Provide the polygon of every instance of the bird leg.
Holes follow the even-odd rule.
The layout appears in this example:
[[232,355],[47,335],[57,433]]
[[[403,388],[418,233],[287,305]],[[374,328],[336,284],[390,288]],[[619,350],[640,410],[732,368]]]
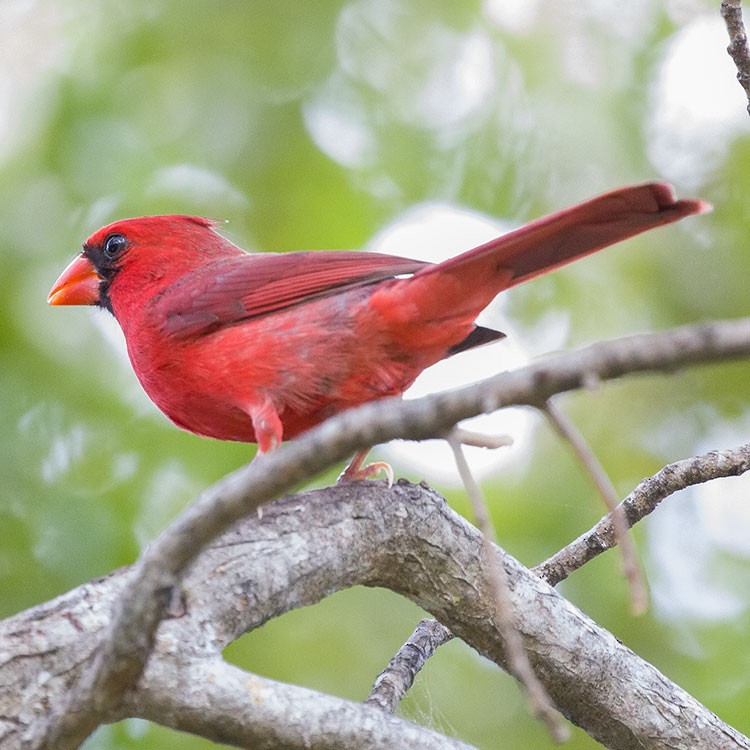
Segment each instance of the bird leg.
[[[389,487],[394,483],[394,471],[388,462],[380,461],[364,464],[370,449],[362,449],[357,452],[337,480],[338,483],[362,480],[375,477],[382,472],[385,476]],[[512,445],[513,439],[506,435],[488,435],[471,431],[456,427],[449,433],[449,437],[461,444],[491,449],[495,449]]]
[[273,450],[279,446],[282,441],[283,433],[283,427],[277,411],[270,399],[266,399],[246,409],[251,419],[260,454]]

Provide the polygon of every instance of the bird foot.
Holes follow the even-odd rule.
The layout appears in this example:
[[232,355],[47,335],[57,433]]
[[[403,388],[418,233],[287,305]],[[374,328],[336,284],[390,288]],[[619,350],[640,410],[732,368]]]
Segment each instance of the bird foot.
[[392,486],[394,482],[394,473],[392,467],[387,462],[379,461],[367,464],[364,463],[369,450],[362,450],[357,452],[347,467],[337,479],[337,483],[356,481],[368,479],[378,476],[382,472],[387,480],[388,488]]

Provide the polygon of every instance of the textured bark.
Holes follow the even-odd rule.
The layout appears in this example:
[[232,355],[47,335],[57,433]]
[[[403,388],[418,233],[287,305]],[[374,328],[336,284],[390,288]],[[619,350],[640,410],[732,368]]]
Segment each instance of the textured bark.
[[[305,493],[268,506],[261,519],[256,516],[237,525],[199,556],[169,608],[172,615],[160,625],[151,658],[138,684],[107,720],[134,715],[242,747],[461,747],[458,743],[367,707],[250,675],[221,662],[221,649],[239,635],[288,610],[314,603],[335,591],[356,584],[388,587],[421,605],[475,649],[502,666],[506,655],[492,616],[491,586],[482,565],[482,539],[478,532],[429,489],[403,483],[389,490],[379,483],[368,482]],[[537,673],[562,712],[609,748],[750,748],[747,740],[597,625],[517,561],[498,549],[496,555],[508,574],[517,625]],[[100,641],[116,599],[131,574],[124,569],[0,623],[0,724],[4,748],[21,747],[26,729],[45,718],[49,706],[67,690]]]

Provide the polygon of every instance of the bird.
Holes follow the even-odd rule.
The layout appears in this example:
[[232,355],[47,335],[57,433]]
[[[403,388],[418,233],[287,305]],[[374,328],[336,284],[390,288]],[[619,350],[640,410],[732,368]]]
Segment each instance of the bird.
[[[246,252],[221,235],[216,221],[188,215],[143,216],[115,221],[93,233],[53,285],[47,300],[50,305],[94,305],[110,312],[122,328],[132,369],[147,395],[175,425],[195,434],[221,440],[255,443],[263,454],[346,409],[403,393],[422,371],[439,360],[505,337],[502,332],[475,323],[477,316],[499,293],[641,232],[710,210],[710,204],[700,199],[678,199],[671,184],[651,182],[618,188],[533,222],[437,264],[397,256],[361,251]],[[373,474],[363,463],[367,451],[359,451],[345,473],[347,478],[362,478]]]

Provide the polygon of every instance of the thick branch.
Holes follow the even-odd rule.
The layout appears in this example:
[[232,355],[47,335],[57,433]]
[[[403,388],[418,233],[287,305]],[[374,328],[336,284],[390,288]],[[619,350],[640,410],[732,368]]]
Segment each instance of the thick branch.
[[[209,738],[215,741],[255,750],[389,750],[404,748],[419,750],[472,750],[466,744],[394,717],[378,709],[247,673],[217,658],[213,661],[208,659],[180,660],[160,660],[153,680],[147,678],[137,697],[138,715],[183,731]],[[186,683],[192,686],[189,702],[179,687]]]
[[[414,600],[482,654],[502,665],[505,661],[504,645],[492,617],[494,592],[482,564],[482,536],[426,488],[403,484],[389,490],[380,483],[368,482],[310,492],[269,506],[260,520],[254,516],[225,535],[199,558],[182,587],[183,614],[161,623],[153,655],[137,687],[129,694],[123,714],[147,717],[220,739],[219,727],[199,727],[195,714],[203,704],[204,683],[191,683],[190,675],[209,675],[222,648],[240,634],[285,611],[316,602],[333,591],[355,584],[385,586]],[[670,748],[750,748],[749,742],[616,640],[511,557],[497,550],[497,562],[506,569],[517,625],[538,675],[562,712],[610,749]],[[0,638],[18,656],[0,663],[0,706],[25,721],[43,715],[45,702],[68,689],[82,665],[71,660],[90,653],[106,631],[103,620],[85,620],[90,609],[102,610],[128,585],[128,573],[122,572],[92,583],[44,606],[0,623]],[[231,741],[250,736],[256,721],[271,731],[273,708],[266,703],[265,682],[233,672],[234,700],[243,700],[241,726],[232,727]],[[326,747],[378,747],[365,744],[353,745],[349,728],[325,728]],[[282,745],[254,735],[259,747],[303,748],[312,740],[289,729]],[[350,718],[365,728],[372,709],[349,704]],[[5,736],[9,748],[22,728],[10,726]],[[279,699],[293,705],[296,687]],[[168,717],[159,716],[169,701]]]

